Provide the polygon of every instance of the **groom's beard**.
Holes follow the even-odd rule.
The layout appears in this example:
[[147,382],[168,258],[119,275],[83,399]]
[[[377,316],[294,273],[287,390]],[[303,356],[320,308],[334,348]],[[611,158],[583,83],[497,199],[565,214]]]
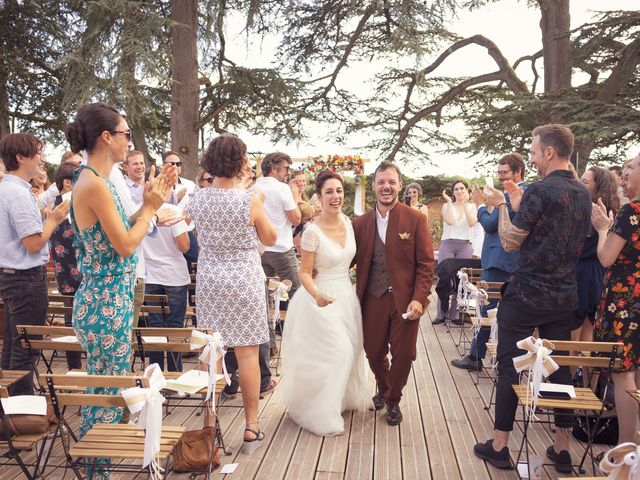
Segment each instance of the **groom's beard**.
[[398,198],[397,194],[395,195],[394,195],[388,200],[382,198],[378,198],[377,201],[381,204],[387,206],[395,204],[398,200]]

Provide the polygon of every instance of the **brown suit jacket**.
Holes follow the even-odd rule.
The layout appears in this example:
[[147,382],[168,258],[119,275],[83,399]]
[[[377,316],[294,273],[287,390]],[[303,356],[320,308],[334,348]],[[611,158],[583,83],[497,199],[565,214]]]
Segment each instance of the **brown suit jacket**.
[[[398,202],[390,212],[385,244],[385,256],[386,266],[397,310],[401,314],[406,312],[409,303],[413,300],[417,300],[426,308],[434,277],[434,257],[431,238],[428,230],[426,217],[417,210]],[[356,292],[362,306],[366,290],[374,248],[375,236],[377,232],[375,207],[361,216],[352,220],[357,246],[355,261],[357,265],[356,276]]]

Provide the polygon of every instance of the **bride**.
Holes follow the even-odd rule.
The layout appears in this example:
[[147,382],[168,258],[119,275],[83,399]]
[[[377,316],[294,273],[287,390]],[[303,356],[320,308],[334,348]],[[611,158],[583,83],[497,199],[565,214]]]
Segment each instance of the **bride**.
[[362,324],[360,306],[349,277],[348,269],[357,249],[350,220],[342,212],[344,189],[342,178],[334,172],[321,172],[316,179],[316,191],[323,211],[306,229],[301,239],[302,259],[299,276],[302,286],[290,301],[283,335],[284,395],[290,417],[300,426],[317,435],[328,436],[344,434],[344,421],[341,412],[360,408],[367,399],[367,382],[364,358]]

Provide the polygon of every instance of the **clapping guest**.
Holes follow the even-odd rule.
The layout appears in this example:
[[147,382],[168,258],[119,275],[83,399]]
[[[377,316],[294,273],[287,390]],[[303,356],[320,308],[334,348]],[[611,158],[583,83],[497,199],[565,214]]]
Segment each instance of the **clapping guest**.
[[[447,194],[446,190],[441,193],[446,203],[442,206],[443,232],[438,257],[438,262],[451,258],[473,258],[473,247],[471,241],[471,229],[477,222],[477,206],[471,202],[467,181],[460,179],[454,181],[451,188],[453,195],[453,199]],[[458,321],[458,315],[457,302],[454,295],[447,312],[444,311],[439,299],[437,305],[437,317],[433,320],[434,324],[444,323],[446,317],[454,321]]]
[[640,321],[640,286],[638,266],[640,259],[640,156],[639,154],[624,169],[625,195],[632,201],[620,208],[614,220],[613,215],[601,199],[593,204],[592,217],[593,226],[598,233],[597,256],[603,267],[608,268],[604,281],[604,286],[594,325],[596,341],[618,342],[622,350],[622,365],[614,375],[616,412],[618,417],[619,431],[618,443],[627,442],[635,442],[637,433],[638,411],[638,403],[626,392],[640,388],[640,337],[637,332]]
[[[4,303],[4,330],[1,363],[1,369],[33,371],[32,356],[21,345],[16,325],[44,325],[48,303],[48,285],[44,266],[49,258],[49,240],[54,229],[64,220],[69,210],[69,202],[64,202],[51,211],[44,222],[28,181],[44,173],[43,143],[30,133],[6,134],[0,141],[0,155],[7,171],[0,185],[0,296]],[[29,374],[9,388],[12,395],[33,395],[33,375]]]
[[[50,239],[51,253],[54,269],[54,273],[59,293],[63,295],[74,296],[81,282],[82,277],[77,264],[77,251],[73,244],[77,232],[66,217],[54,231]],[[60,194],[54,199],[54,206],[62,203],[64,195],[72,191],[72,179],[77,167],[69,163],[61,163],[56,172],[55,181],[56,189]],[[66,351],[67,365],[69,369],[82,369],[81,352]],[[72,326],[72,314],[65,314],[65,326]]]
[[[224,134],[214,139],[209,145],[201,161],[202,168],[215,178],[211,188],[198,189],[191,196],[186,210],[196,226],[201,249],[198,265],[196,288],[198,321],[201,326],[219,331],[226,346],[234,347],[239,366],[239,376],[244,406],[246,427],[244,431],[243,452],[250,453],[262,442],[266,435],[259,430],[257,414],[260,390],[260,372],[258,360],[258,345],[268,342],[269,334],[264,282],[265,278],[261,265],[258,244],[273,245],[276,239],[276,231],[266,215],[262,203],[262,196],[252,189],[246,191],[237,188],[237,182],[248,160],[246,145],[236,135]],[[210,414],[205,421],[213,427],[215,419]]]
[[[158,176],[146,185],[141,208],[132,216],[132,225],[126,215],[117,192],[109,177],[115,164],[124,161],[131,144],[131,132],[125,119],[112,107],[103,103],[83,105],[78,111],[74,121],[65,126],[66,138],[74,152],[87,151],[88,162],[81,166],[73,188],[71,222],[77,232],[75,245],[78,249],[78,264],[83,277],[75,296],[73,311],[74,330],[87,356],[87,373],[102,375],[127,375],[130,371],[131,342],[135,271],[137,260],[135,250],[145,236],[156,211],[170,192],[171,186],[165,175]],[[97,421],[104,423],[117,423],[122,415],[121,407],[82,407],[80,436],[84,436]],[[97,459],[95,467],[87,467],[87,474],[108,478],[104,465],[109,459]],[[89,393],[103,389],[87,389]]]
[[[596,311],[602,292],[605,269],[599,261],[597,256],[598,234],[594,227],[591,225],[576,267],[576,277],[578,296],[578,307],[576,315],[572,340],[587,341],[593,341],[593,328]],[[617,191],[618,185],[613,173],[603,168],[592,167],[585,171],[581,179],[590,194],[592,202],[596,203],[600,199],[605,206],[606,210],[616,214],[620,207],[620,202]]]
[[212,184],[214,180],[214,177],[205,171],[204,170],[200,170],[196,178],[196,183],[199,188],[206,188],[211,187]]

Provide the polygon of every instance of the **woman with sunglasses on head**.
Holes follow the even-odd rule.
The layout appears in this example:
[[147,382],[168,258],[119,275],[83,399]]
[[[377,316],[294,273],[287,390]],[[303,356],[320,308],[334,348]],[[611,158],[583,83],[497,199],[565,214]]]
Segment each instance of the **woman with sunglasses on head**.
[[[109,177],[115,164],[124,161],[131,146],[130,131],[126,121],[114,108],[103,103],[83,105],[78,111],[74,121],[66,125],[65,134],[73,152],[87,151],[88,161],[77,172],[72,192],[71,222],[76,231],[75,243],[78,253],[78,266],[83,278],[76,292],[73,307],[73,322],[74,330],[87,356],[87,374],[110,375],[126,375],[130,372],[131,338],[132,329],[135,268],[138,261],[134,251],[146,234],[156,212],[170,191],[172,185],[163,174],[145,185],[143,204],[130,221],[126,215],[117,192]],[[117,423],[122,415],[122,409],[114,407],[82,407],[80,436],[84,436],[95,423]],[[104,468],[109,459],[97,459],[95,469],[88,467],[87,474],[93,478],[105,479],[110,475]],[[103,389],[87,389],[98,391]]]

